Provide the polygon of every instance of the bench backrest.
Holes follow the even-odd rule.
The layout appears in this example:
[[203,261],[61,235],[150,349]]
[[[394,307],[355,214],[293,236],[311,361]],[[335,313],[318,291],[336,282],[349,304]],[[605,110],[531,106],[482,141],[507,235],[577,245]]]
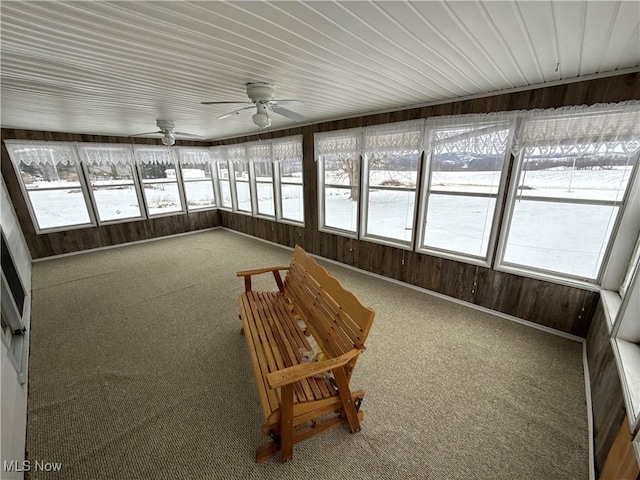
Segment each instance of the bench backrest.
[[308,329],[328,358],[336,357],[353,349],[363,347],[370,330],[375,313],[372,309],[365,307],[354,294],[344,288],[339,281],[332,276],[300,247],[296,245],[291,265],[284,282],[284,293],[297,305],[297,312],[305,322]]

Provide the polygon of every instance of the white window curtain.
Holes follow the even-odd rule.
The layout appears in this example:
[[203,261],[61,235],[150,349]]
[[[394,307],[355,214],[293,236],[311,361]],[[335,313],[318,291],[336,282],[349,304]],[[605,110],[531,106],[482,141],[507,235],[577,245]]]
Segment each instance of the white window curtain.
[[228,147],[224,146],[209,147],[209,154],[211,158],[214,163],[225,163],[228,159],[227,148]]
[[239,145],[233,145],[227,147],[227,154],[228,160],[235,164],[242,164],[247,162],[246,148],[243,143]]
[[178,156],[178,160],[181,165],[208,165],[212,163],[212,159],[209,148],[203,147],[179,147],[176,149]]
[[391,157],[417,156],[421,154],[423,149],[423,141],[424,119],[412,121],[366,127],[364,130],[364,140],[363,153],[369,158],[373,158],[381,160]]
[[523,124],[515,140],[513,149],[514,155],[525,149],[538,149],[547,154],[580,155],[592,153],[617,153],[632,154],[640,150],[640,101],[629,101],[616,104],[599,104],[591,106],[578,106],[522,112]]
[[509,128],[517,117],[518,112],[498,112],[487,114],[475,114],[431,117],[425,121],[425,150],[439,154],[450,153],[463,154],[472,153],[489,155],[504,154],[514,130]]
[[134,146],[134,152],[136,161],[141,164],[174,164],[174,159],[172,150],[167,147],[160,146],[152,147],[148,147]]
[[88,165],[97,165],[104,166],[108,165],[121,166],[130,166],[133,162],[132,150],[130,145],[101,144],[89,143],[77,143],[76,146],[83,162]]
[[302,149],[302,135],[296,135],[298,136],[286,137],[272,140],[272,159],[274,162],[285,163],[301,163],[303,154]]
[[75,146],[72,142],[21,141],[17,141],[5,140],[9,155],[16,166],[20,166],[21,161],[24,165],[41,167],[47,165],[64,165],[66,166],[75,164],[77,157]]
[[257,141],[255,142],[250,142],[243,144],[246,149],[246,161],[257,163],[272,163],[271,147],[271,143],[268,141]]
[[324,158],[329,158],[343,160],[349,160],[354,158],[361,154],[362,144],[362,128],[316,133],[314,136],[315,156],[316,160]]

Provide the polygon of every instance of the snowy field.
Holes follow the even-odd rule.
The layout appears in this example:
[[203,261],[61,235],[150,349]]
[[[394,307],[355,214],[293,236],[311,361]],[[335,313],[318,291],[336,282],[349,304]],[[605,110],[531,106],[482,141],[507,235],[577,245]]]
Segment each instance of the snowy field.
[[[618,207],[530,200],[535,198],[621,201],[631,173],[631,167],[620,167],[609,170],[582,170],[560,169],[528,171],[519,182],[523,187],[515,204],[504,261],[590,278],[596,275],[604,254],[603,248],[612,230]],[[498,194],[500,172],[457,171],[453,172],[433,172],[425,241],[426,246],[478,256],[486,255],[496,198],[463,196],[467,193]],[[416,172],[373,171],[370,182],[367,225],[369,234],[408,242],[412,238],[416,191],[375,187],[394,179],[404,188],[416,187]],[[26,186],[41,228],[88,223],[89,217],[79,185],[71,182],[36,182]],[[351,201],[347,178],[326,171],[326,182],[344,187],[325,188],[325,225],[343,230],[357,231],[357,202]],[[114,186],[112,182],[96,182],[94,193],[101,220],[113,220],[140,217],[140,206],[133,186]],[[165,180],[145,185],[144,192],[151,214],[171,213],[182,209],[177,184]],[[189,209],[209,207],[213,201],[213,190],[209,181],[193,181],[184,183]],[[301,221],[303,213],[302,187],[298,184],[282,184],[284,217]],[[257,204],[261,214],[274,215],[273,191],[271,183],[259,183]],[[249,182],[239,180],[236,184],[239,210],[250,212]],[[231,206],[231,194],[228,181],[222,181],[223,206]],[[464,195],[444,195],[437,192],[456,192]]]

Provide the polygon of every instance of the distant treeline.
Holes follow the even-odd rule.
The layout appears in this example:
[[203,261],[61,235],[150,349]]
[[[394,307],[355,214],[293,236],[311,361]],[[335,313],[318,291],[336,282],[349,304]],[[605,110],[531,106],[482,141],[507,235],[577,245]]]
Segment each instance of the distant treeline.
[[[592,155],[577,157],[532,157],[527,159],[525,163],[525,170],[540,170],[556,168],[574,168],[578,170],[597,170],[612,169],[613,167],[630,165],[630,160],[628,156],[619,154],[612,154],[607,156],[600,156]],[[437,155],[432,161],[432,170],[437,171],[493,171],[502,169],[504,155],[488,155],[472,156],[448,153]]]

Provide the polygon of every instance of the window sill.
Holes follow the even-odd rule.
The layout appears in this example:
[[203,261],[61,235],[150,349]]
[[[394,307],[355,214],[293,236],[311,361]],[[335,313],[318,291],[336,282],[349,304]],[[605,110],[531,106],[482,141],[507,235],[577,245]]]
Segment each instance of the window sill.
[[629,425],[632,435],[637,434],[640,429],[640,370],[637,369],[637,365],[640,365],[640,345],[621,339],[612,339],[611,342],[620,377],[624,400],[629,420]]

